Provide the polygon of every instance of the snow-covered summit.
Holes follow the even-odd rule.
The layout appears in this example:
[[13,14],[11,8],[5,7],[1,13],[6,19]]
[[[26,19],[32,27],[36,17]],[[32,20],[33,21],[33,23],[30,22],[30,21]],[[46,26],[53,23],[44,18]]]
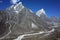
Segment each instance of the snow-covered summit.
[[23,9],[24,7],[22,3],[23,2],[19,2],[19,3],[14,4],[8,8],[10,10],[17,13]]
[[40,17],[42,15],[40,14],[45,14],[46,16],[45,11],[42,7],[42,9],[37,11],[36,14],[36,15]]
[[19,11],[21,11],[24,7],[22,4],[22,2],[17,3],[14,7],[14,10]]
[[34,12],[30,9],[25,7],[22,3],[23,2],[17,2],[17,3],[12,5],[8,8],[6,9],[8,10],[15,13],[19,13],[19,12],[23,10],[21,9],[27,9],[32,13]]

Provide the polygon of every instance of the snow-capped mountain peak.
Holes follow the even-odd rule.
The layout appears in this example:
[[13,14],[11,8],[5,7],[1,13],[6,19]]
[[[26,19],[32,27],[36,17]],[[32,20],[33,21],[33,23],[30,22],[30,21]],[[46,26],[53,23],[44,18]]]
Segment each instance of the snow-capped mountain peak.
[[14,6],[14,11],[18,13],[20,11],[25,7],[22,5],[22,2],[20,2]]
[[14,12],[19,13],[19,11],[21,11],[24,7],[22,4],[22,2],[20,2],[14,6]]
[[45,10],[43,9],[39,10],[42,11],[40,12],[45,14]]
[[24,5],[23,7],[22,2],[20,2],[14,6],[14,10],[20,11],[19,10],[20,8],[20,10],[24,8]]
[[45,11],[42,7],[42,9],[37,11],[36,14],[36,15],[40,17],[41,14],[45,14],[46,16]]
[[20,13],[18,12],[21,11],[24,7],[22,3],[23,2],[19,2],[19,3],[14,4],[7,9],[12,10],[12,12]]
[[[21,11],[23,10],[21,9],[27,8],[21,3],[23,2],[19,2],[17,3],[12,5],[8,8],[6,9],[9,10],[12,12],[19,13]],[[34,12],[30,9],[28,10],[32,13]]]

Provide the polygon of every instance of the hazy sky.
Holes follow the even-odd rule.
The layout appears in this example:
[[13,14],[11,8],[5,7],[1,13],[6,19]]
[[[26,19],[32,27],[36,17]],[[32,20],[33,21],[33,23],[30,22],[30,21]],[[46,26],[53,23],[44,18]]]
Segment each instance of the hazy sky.
[[[30,9],[34,12],[35,12],[41,9],[42,8],[45,10],[47,15],[50,16],[55,16],[60,17],[60,0],[20,0],[22,2],[24,6]],[[13,4],[14,4],[18,1],[20,1],[18,0],[0,0],[0,10],[4,10],[5,9]]]

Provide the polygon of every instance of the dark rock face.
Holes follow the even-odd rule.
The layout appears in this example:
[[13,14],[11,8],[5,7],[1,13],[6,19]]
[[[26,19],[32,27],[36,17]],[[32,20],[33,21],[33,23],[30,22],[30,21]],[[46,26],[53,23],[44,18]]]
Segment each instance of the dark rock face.
[[8,33],[9,28],[9,24],[6,24],[7,17],[5,12],[4,14],[4,11],[0,11],[0,37],[1,37]]

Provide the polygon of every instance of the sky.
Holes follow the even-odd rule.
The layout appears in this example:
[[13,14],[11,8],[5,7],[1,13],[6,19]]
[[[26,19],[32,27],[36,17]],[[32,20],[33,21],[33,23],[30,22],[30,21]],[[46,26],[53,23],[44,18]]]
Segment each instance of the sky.
[[25,7],[29,8],[30,9],[34,12],[36,13],[37,11],[43,8],[46,12],[46,13],[49,17],[53,16],[60,17],[60,0],[0,0],[0,10],[2,10],[6,9],[6,8],[11,6],[11,5],[15,4],[19,1],[21,1]]

